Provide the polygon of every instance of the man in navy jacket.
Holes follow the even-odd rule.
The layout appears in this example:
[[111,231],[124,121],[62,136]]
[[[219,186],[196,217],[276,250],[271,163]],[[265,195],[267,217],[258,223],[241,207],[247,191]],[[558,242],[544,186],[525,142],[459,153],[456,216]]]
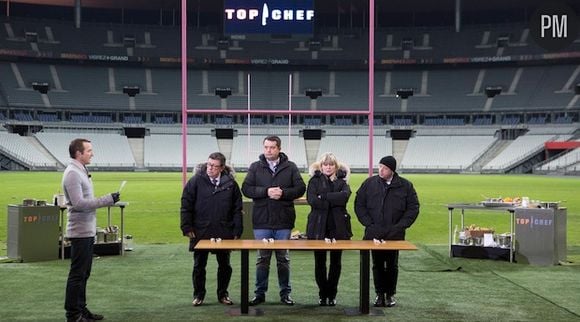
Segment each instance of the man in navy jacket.
[[[233,169],[225,165],[225,156],[218,152],[211,153],[206,163],[197,166],[195,175],[190,179],[184,188],[181,199],[181,228],[183,235],[190,238],[190,249],[193,253],[194,260],[192,278],[194,291],[192,305],[197,306],[203,304],[206,292],[205,286],[206,276],[206,268],[209,251],[205,250],[193,250],[199,240],[215,238],[226,239],[236,239],[240,237],[243,229],[242,212],[242,197],[239,187],[234,178]],[[229,297],[228,288],[232,273],[232,268],[230,264],[230,251],[214,251],[218,263],[217,282],[217,297],[219,302],[225,305],[232,305],[233,301]]]
[[[419,213],[419,203],[416,192],[411,182],[399,176],[396,170],[396,159],[390,155],[381,159],[379,163],[379,171],[378,175],[367,178],[362,184],[357,193],[355,200],[355,211],[358,218],[365,228],[364,240],[405,240],[405,230],[413,224]],[[398,251],[372,251],[373,271],[374,284],[377,295],[373,306],[380,307],[393,307],[396,303],[395,297],[398,275]]]
[[[293,201],[304,194],[306,187],[297,167],[293,162],[289,161],[287,155],[281,152],[281,139],[276,136],[267,136],[263,142],[264,153],[259,156],[259,160],[251,164],[246,177],[242,185],[242,191],[246,197],[253,198],[253,207],[252,218],[254,237],[258,240],[266,239],[283,240],[289,240],[296,216]],[[249,305],[255,305],[265,302],[265,294],[268,288],[269,269],[272,252],[271,250],[259,250],[256,266],[256,282],[255,297],[250,301]],[[287,305],[294,305],[294,301],[290,296],[291,291],[290,276],[290,262],[288,250],[277,250],[276,255],[281,302]]]

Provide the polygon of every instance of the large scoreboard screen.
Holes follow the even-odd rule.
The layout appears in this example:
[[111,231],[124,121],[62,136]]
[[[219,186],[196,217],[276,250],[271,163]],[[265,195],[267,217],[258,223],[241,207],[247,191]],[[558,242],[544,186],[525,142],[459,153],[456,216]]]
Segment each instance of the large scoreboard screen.
[[224,0],[224,34],[312,34],[315,15],[313,4],[313,0]]

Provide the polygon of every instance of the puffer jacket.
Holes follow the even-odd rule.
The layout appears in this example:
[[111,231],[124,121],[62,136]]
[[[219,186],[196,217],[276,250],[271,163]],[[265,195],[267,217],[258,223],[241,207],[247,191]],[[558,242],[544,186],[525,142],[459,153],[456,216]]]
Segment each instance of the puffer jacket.
[[[259,160],[251,164],[246,177],[242,185],[242,193],[249,198],[253,199],[253,204],[252,221],[254,229],[290,229],[294,228],[296,215],[294,205],[294,200],[300,197],[304,194],[306,187],[297,167],[283,152],[279,154],[280,161],[275,172],[271,171],[263,154],[259,156]],[[270,199],[268,196],[268,188],[278,186],[283,190],[283,194],[279,200]]]
[[214,238],[231,239],[241,236],[243,230],[242,209],[242,196],[238,185],[234,178],[234,172],[232,168],[228,166],[221,173],[219,185],[215,187],[208,176],[206,171],[208,166],[204,163],[196,167],[195,174],[187,183],[183,190],[181,201],[181,229],[184,236],[193,231],[197,237],[190,239],[190,250],[191,252],[199,240]]
[[[311,208],[308,218],[306,232],[308,239],[315,239],[334,238],[338,240],[347,240],[352,237],[351,218],[346,209],[346,205],[351,194],[350,188],[347,182],[350,171],[349,167],[343,164],[339,164],[335,180],[331,181],[326,175],[322,174],[320,162],[316,162],[310,166],[311,179],[309,181],[307,189],[307,200]],[[329,231],[328,220],[332,220],[332,231]]]
[[[404,240],[405,236],[405,230],[411,226],[419,215],[419,201],[415,190],[411,182],[401,177],[395,172],[393,178],[389,187],[387,188],[383,179],[376,175],[368,178],[363,182],[356,195],[355,202],[355,211],[359,221],[365,226],[365,232],[364,239],[369,240],[374,239]],[[391,222],[388,222],[387,218],[391,218]]]

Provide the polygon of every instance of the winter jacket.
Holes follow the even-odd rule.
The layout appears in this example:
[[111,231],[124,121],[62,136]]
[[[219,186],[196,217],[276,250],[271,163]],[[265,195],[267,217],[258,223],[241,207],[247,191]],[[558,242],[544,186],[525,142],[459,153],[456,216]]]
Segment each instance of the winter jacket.
[[[369,240],[374,238],[379,239],[400,240],[404,240],[405,236],[405,230],[413,224],[419,213],[419,203],[416,192],[411,182],[401,177],[395,171],[391,184],[387,187],[385,181],[376,175],[366,179],[362,184],[357,193],[355,200],[355,211],[359,221],[365,226],[365,230],[364,239]],[[388,218],[392,219],[388,223]]]
[[336,175],[336,180],[332,181],[320,171],[320,163],[317,162],[310,166],[311,179],[309,181],[307,189],[307,200],[311,208],[308,218],[306,232],[308,239],[315,239],[334,238],[338,240],[347,240],[352,237],[351,222],[350,223],[351,216],[347,213],[346,206],[351,193],[347,180],[350,169],[345,165],[339,165]]
[[[293,201],[304,194],[306,187],[297,167],[284,153],[279,153],[280,160],[275,172],[272,172],[263,154],[259,156],[259,160],[251,164],[246,177],[242,185],[242,191],[245,196],[253,199],[253,204],[252,221],[254,229],[290,229],[294,228],[295,220],[296,216]],[[279,201],[268,197],[268,188],[278,186],[284,191]]]
[[197,166],[195,174],[187,183],[183,190],[181,201],[181,228],[183,235],[188,235],[188,233],[194,231],[195,237],[190,240],[190,251],[192,251],[199,240],[214,238],[231,239],[241,236],[243,230],[242,211],[242,196],[238,185],[234,178],[233,169],[227,166],[221,173],[219,185],[216,187],[211,181],[207,174],[207,166],[205,163]]

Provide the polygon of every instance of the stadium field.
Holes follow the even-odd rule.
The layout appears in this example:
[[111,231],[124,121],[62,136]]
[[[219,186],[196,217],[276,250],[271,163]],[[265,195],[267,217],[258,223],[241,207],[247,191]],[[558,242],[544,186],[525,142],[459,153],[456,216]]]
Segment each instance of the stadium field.
[[[418,193],[421,205],[421,210],[417,221],[407,234],[407,239],[413,242],[428,244],[446,244],[448,235],[448,213],[445,204],[460,202],[472,203],[481,201],[486,197],[501,197],[528,196],[531,200],[562,201],[562,205],[568,208],[568,245],[580,245],[580,180],[576,177],[554,177],[523,175],[483,175],[401,174],[413,182]],[[122,180],[126,180],[127,184],[122,192],[121,199],[130,203],[126,211],[125,230],[127,234],[132,234],[136,242],[146,244],[163,244],[180,243],[184,241],[179,229],[179,213],[181,190],[181,173],[127,172],[92,172],[96,195],[115,191]],[[50,200],[54,194],[59,192],[62,172],[0,172],[1,191],[0,196],[0,256],[6,256],[6,224],[7,204],[19,204],[26,198]],[[493,228],[498,232],[508,231],[509,223],[504,213],[489,212],[479,215],[475,212],[468,212],[466,216],[466,224],[474,224]],[[366,178],[366,174],[353,174],[349,180],[353,194],[350,199],[348,208],[353,220],[354,239],[362,238],[362,226],[357,222],[353,207],[355,194],[362,181]],[[304,232],[309,206],[297,206],[296,229]],[[99,225],[105,225],[105,210],[99,210]],[[245,175],[237,172],[236,177],[240,185]],[[306,183],[309,178],[304,175]]]
[[[187,242],[179,231],[179,202],[181,190],[181,173],[119,173],[93,172],[97,195],[118,189],[120,181],[128,180],[121,199],[130,203],[126,212],[126,232],[135,236],[135,249],[124,256],[96,256],[88,289],[89,305],[94,312],[105,314],[107,321],[252,321],[260,319],[279,321],[392,321],[580,321],[580,306],[577,300],[580,289],[578,282],[580,256],[579,203],[580,180],[571,177],[452,175],[409,175],[420,195],[421,213],[415,225],[409,230],[407,239],[418,245],[419,251],[406,251],[401,253],[397,307],[382,310],[385,316],[345,316],[343,309],[357,306],[359,302],[359,252],[349,251],[344,252],[337,307],[318,307],[311,252],[292,251],[292,294],[298,305],[290,307],[278,303],[275,272],[271,273],[267,302],[261,305],[265,317],[229,316],[214,297],[216,264],[213,258],[208,263],[206,303],[200,307],[191,307],[191,256],[187,249]],[[449,258],[447,252],[447,202],[480,202],[483,196],[527,196],[533,199],[563,200],[568,209],[568,262],[563,265],[541,267],[501,261]],[[58,260],[29,263],[14,263],[6,259],[0,265],[1,292],[0,321],[63,321],[64,288],[69,262]],[[2,192],[0,197],[3,204],[18,203],[24,198],[48,199],[59,190],[61,172],[1,172]],[[466,216],[466,222],[492,227],[501,232],[508,229],[507,216],[498,211]],[[232,252],[233,273],[229,294],[238,308],[240,297],[239,252]],[[6,255],[6,205],[0,213],[0,256]],[[298,206],[296,229],[304,230],[308,206]],[[354,239],[362,237],[362,230],[353,212]],[[351,179],[352,190],[356,190],[366,175],[354,175]],[[250,265],[251,284],[255,273],[254,265]],[[99,222],[104,222],[105,212],[100,210]],[[236,177],[241,181],[244,175],[240,173]],[[354,196],[349,206],[351,213]]]

